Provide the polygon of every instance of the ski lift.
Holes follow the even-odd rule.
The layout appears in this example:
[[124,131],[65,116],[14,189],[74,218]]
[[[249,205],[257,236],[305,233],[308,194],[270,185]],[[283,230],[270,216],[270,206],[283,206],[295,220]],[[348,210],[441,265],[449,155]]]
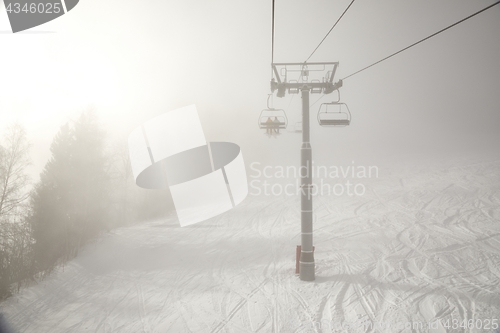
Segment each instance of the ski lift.
[[263,109],[260,114],[259,119],[259,129],[267,129],[270,127],[273,129],[286,129],[288,124],[288,120],[285,112],[281,109],[267,108],[269,109]]
[[258,121],[259,128],[268,130],[267,133],[272,132],[279,134],[279,129],[286,129],[288,124],[288,119],[284,110],[282,109],[276,109],[269,106],[269,99],[272,95],[271,93],[268,98],[267,105],[267,109],[263,109],[260,114]]
[[319,125],[327,127],[331,126],[342,127],[350,125],[351,119],[351,114],[347,104],[338,102],[333,102],[329,103],[322,103],[318,111],[317,118]]

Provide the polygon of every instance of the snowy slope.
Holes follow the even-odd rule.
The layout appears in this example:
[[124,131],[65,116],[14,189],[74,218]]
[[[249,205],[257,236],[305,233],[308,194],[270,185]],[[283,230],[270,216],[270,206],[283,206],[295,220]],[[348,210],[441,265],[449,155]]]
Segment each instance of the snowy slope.
[[[174,215],[162,220],[112,231],[86,247],[80,256],[37,285],[26,289],[2,304],[2,310],[18,332],[339,332],[338,324],[351,325],[345,332],[492,332],[491,318],[500,319],[500,162],[490,160],[448,165],[410,165],[406,169],[381,171],[381,178],[371,181],[364,197],[326,196],[315,198],[316,282],[301,282],[295,275],[295,246],[300,243],[299,199],[294,197],[249,197],[236,209],[198,225],[179,228]],[[438,319],[443,323],[473,319],[473,327],[490,325],[490,329],[445,329],[443,325],[423,326]],[[381,329],[380,325],[414,325],[413,329],[403,328]]]

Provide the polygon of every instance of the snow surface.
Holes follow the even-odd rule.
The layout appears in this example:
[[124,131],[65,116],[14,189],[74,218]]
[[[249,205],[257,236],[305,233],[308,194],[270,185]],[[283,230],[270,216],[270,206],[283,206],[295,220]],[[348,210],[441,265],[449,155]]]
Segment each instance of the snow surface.
[[[295,274],[295,246],[300,244],[299,197],[249,197],[235,209],[197,225],[180,228],[175,216],[130,227],[113,230],[86,247],[79,256],[38,284],[27,288],[1,304],[3,313],[18,332],[361,332],[493,332],[493,329],[446,329],[442,326],[390,329],[360,324],[385,325],[470,319],[478,325],[494,318],[500,320],[500,160],[464,161],[457,163],[409,163],[398,168],[380,168],[380,178],[371,180],[363,197],[325,196],[315,198],[315,236],[316,282],[301,282]],[[339,330],[337,324],[352,325],[349,329]]]

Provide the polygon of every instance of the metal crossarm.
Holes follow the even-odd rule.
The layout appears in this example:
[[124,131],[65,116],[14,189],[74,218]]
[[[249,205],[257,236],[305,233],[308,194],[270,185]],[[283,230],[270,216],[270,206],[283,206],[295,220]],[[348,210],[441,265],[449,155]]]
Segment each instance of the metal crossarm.
[[[290,93],[298,93],[303,86],[306,85],[310,88],[310,93],[321,93],[328,94],[338,89],[343,85],[341,80],[333,84],[334,77],[339,64],[339,62],[315,62],[309,63],[305,62],[303,63],[272,63],[272,68],[274,75],[273,79],[271,81],[271,91],[273,92],[277,91],[277,97],[284,97],[287,91]],[[316,78],[308,82],[309,77],[312,76],[318,72],[324,72],[327,71],[326,77]]]

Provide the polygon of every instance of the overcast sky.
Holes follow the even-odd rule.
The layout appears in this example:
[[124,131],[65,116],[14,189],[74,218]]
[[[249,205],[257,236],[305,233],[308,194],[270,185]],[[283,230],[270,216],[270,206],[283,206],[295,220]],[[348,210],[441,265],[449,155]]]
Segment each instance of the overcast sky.
[[[130,131],[152,117],[181,106],[196,103],[208,141],[233,141],[241,146],[246,163],[259,160],[275,165],[298,164],[300,135],[286,132],[277,139],[268,139],[257,126],[258,115],[266,105],[270,76],[271,48],[271,0],[189,0],[181,1],[81,0],[75,9],[58,19],[23,33],[11,34],[5,7],[0,5],[0,122],[1,128],[16,120],[25,125],[34,148],[32,174],[37,176],[50,156],[49,146],[59,127],[89,106],[94,107],[113,141],[124,141]],[[500,38],[500,5],[347,80],[341,90],[343,102],[348,103],[352,113],[352,126],[340,129],[321,128],[312,120],[313,159],[347,160],[375,154],[385,155],[429,152],[496,151],[500,140]],[[340,61],[337,80],[453,23],[494,2],[489,0],[357,0],[310,61]],[[351,0],[277,0],[276,7],[275,62],[301,62],[306,59],[347,6]],[[300,96],[274,99],[275,107],[286,108],[291,127],[300,117]],[[319,102],[311,108],[311,118],[315,120]],[[331,101],[334,97],[326,96],[321,101]],[[311,103],[316,101],[319,95],[312,95]]]

